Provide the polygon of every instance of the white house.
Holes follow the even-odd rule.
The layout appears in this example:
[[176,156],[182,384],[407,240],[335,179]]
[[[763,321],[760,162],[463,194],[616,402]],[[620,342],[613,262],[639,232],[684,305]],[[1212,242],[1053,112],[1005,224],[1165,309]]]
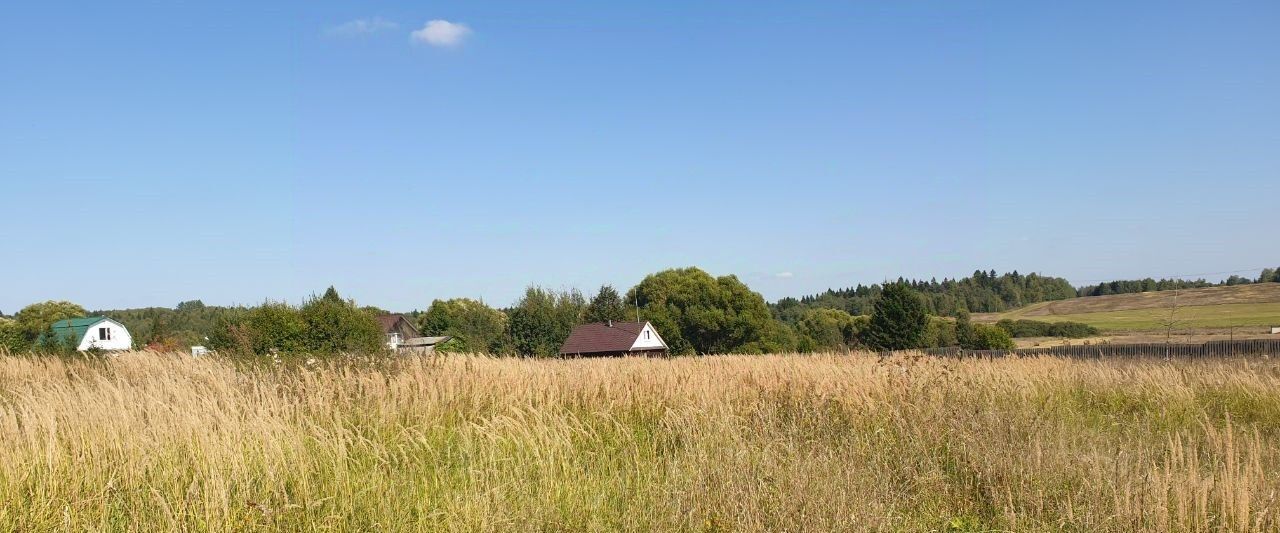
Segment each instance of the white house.
[[636,355],[651,356],[665,356],[668,352],[667,346],[651,323],[646,321],[630,322],[616,322],[611,321],[603,323],[582,324],[573,330],[560,349],[560,355],[570,357],[591,357]]
[[94,317],[75,318],[57,321],[51,327],[55,339],[60,342],[72,342],[76,344],[78,351],[87,351],[92,349],[114,351],[131,349],[133,344],[131,335],[123,324],[106,317],[98,316]]

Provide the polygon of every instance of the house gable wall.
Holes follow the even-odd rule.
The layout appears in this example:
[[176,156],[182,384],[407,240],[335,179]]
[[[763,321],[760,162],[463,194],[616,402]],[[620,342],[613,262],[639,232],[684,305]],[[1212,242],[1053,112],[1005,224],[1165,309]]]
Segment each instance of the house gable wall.
[[[86,351],[91,349],[108,350],[127,350],[132,349],[132,338],[129,332],[122,324],[110,319],[104,319],[93,324],[87,329],[77,349],[81,351]],[[109,329],[109,339],[100,339],[100,327]]]
[[666,349],[667,347],[665,343],[658,334],[656,330],[650,323],[646,323],[638,335],[636,340],[631,347],[631,351],[644,350]]

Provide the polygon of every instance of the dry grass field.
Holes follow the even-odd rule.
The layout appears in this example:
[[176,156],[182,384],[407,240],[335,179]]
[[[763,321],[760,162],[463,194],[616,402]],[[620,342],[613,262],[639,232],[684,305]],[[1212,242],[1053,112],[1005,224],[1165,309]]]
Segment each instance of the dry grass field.
[[298,367],[240,367],[222,359],[131,352],[106,361],[0,356],[0,531],[323,530],[615,531],[890,530],[1121,531],[1276,530],[1280,523],[1280,365],[1273,360],[1091,362],[1049,359],[951,360],[904,356],[731,356],[696,358],[547,361],[475,357],[413,358],[379,363],[337,362]]

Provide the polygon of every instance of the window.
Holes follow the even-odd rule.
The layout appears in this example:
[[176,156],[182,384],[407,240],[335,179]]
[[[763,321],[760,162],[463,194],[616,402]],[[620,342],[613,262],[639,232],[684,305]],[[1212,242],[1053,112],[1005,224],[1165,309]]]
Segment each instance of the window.
[[650,331],[646,330],[644,332],[644,336],[646,340],[650,339]]
[[105,327],[101,327],[99,330],[99,340],[110,340],[110,328]]

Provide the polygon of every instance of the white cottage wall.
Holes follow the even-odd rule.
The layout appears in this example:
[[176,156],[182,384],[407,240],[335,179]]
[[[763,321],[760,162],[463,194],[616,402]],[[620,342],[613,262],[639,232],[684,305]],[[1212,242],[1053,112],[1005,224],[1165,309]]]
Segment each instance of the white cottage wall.
[[666,347],[665,343],[661,338],[651,324],[646,323],[639,334],[636,341],[631,347],[631,351],[640,350],[662,349]]
[[[105,319],[95,323],[89,327],[77,350],[84,351],[92,349],[109,350],[128,350],[132,348],[132,339],[130,334],[122,324],[109,319]],[[106,340],[100,339],[100,328],[108,328],[110,338]]]

